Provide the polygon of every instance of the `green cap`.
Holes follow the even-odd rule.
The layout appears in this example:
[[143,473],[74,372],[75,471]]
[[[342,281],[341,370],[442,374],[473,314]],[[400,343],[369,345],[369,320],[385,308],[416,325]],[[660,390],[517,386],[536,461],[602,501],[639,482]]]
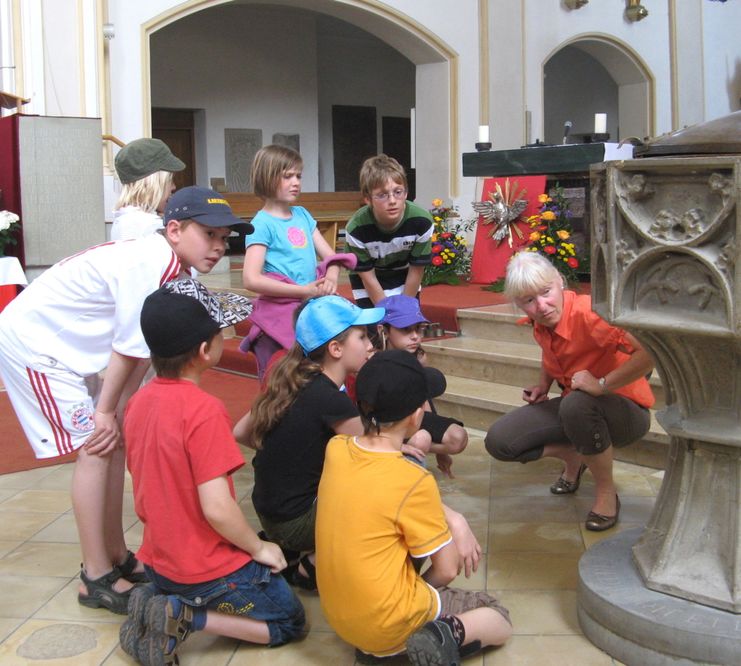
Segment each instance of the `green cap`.
[[159,171],[165,171],[174,172],[183,170],[186,166],[181,160],[174,156],[166,144],[162,140],[151,138],[142,138],[130,142],[119,151],[115,158],[115,167],[120,181],[124,184],[132,183]]

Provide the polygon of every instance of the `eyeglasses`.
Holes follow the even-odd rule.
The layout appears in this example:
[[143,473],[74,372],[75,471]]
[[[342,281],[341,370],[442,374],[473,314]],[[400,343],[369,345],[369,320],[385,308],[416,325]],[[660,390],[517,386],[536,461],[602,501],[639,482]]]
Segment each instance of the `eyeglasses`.
[[381,202],[386,202],[392,197],[395,199],[401,199],[405,197],[408,191],[404,188],[397,188],[390,192],[385,192],[377,194],[373,194],[372,197],[375,200]]

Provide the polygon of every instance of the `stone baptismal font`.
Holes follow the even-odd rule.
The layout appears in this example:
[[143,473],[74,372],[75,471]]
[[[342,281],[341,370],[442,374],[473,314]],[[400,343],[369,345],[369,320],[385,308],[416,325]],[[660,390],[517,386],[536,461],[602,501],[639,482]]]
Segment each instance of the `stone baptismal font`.
[[636,335],[654,358],[666,392],[666,407],[656,415],[671,439],[665,478],[647,528],[626,530],[593,546],[582,558],[579,568],[578,613],[583,632],[594,643],[627,665],[741,664],[741,112],[679,131],[635,151],[645,156],[632,160],[609,162],[592,167],[592,306],[604,318]]

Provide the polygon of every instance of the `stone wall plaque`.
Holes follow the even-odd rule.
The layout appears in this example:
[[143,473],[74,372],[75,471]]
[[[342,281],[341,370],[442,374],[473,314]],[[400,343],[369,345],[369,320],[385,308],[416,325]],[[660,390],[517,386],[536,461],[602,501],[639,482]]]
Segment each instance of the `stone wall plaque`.
[[226,184],[229,191],[234,192],[251,192],[250,170],[255,154],[262,146],[262,129],[239,129],[225,128],[225,162]]
[[274,133],[272,139],[272,143],[277,145],[289,147],[300,153],[300,134],[296,133]]

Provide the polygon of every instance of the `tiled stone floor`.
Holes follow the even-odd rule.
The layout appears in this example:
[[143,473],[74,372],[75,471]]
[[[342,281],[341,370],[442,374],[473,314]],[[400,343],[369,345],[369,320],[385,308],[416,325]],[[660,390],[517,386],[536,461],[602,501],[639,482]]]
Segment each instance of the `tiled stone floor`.
[[[496,592],[511,611],[515,635],[505,647],[468,659],[466,665],[536,666],[598,666],[618,663],[591,644],[581,633],[576,616],[577,562],[586,548],[607,535],[586,532],[581,524],[590,506],[593,484],[587,473],[577,496],[559,497],[550,495],[547,488],[561,470],[558,462],[545,460],[525,466],[495,462],[484,450],[481,434],[473,431],[469,447],[454,463],[455,480],[439,479],[444,500],[467,516],[486,554],[472,579],[461,578],[456,584]],[[0,663],[7,666],[14,664],[67,664],[78,666],[132,664],[117,642],[121,617],[79,606],[76,599],[79,547],[69,499],[71,464],[0,476]],[[189,638],[180,651],[182,665],[284,666],[308,664],[342,666],[353,664],[353,650],[333,633],[323,618],[316,595],[300,593],[308,612],[309,630],[305,639],[274,651],[200,633]],[[615,463],[615,473],[623,507],[618,530],[646,523],[661,482],[662,472],[625,463]],[[245,514],[257,525],[250,499],[252,482],[251,467],[247,464],[236,476],[237,492]],[[141,526],[134,514],[130,479],[126,491],[124,520],[130,548],[140,543]]]

